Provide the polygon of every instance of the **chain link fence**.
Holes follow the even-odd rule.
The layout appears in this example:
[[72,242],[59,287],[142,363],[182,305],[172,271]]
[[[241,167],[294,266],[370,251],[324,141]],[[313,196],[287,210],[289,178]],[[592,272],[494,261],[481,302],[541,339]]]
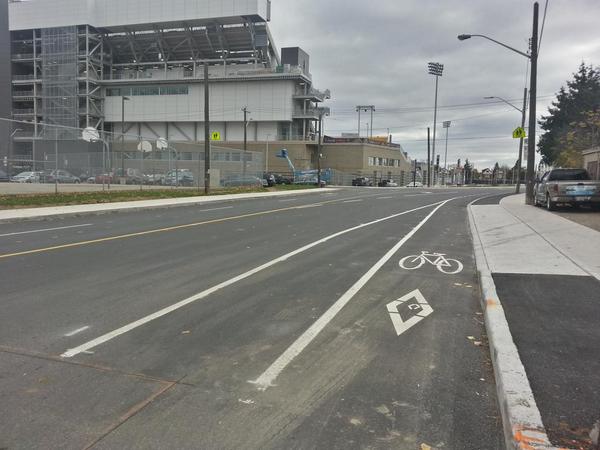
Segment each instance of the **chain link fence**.
[[[14,183],[42,185],[54,185],[54,190],[74,190],[69,185],[78,185],[79,190],[150,188],[203,188],[205,183],[205,142],[188,142],[170,141],[154,136],[142,136],[129,133],[124,135],[101,131],[95,139],[88,142],[84,138],[84,130],[62,126],[33,124],[27,121],[0,119],[0,181]],[[263,153],[235,149],[211,143],[210,148],[210,180],[212,188],[227,187],[262,186],[264,161]],[[46,189],[39,185],[37,191],[51,191],[52,187]]]

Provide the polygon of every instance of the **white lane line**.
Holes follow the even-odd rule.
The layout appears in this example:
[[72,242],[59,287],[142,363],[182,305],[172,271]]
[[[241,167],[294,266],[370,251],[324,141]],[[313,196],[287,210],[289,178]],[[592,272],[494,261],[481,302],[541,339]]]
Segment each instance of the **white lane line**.
[[228,209],[232,209],[234,207],[232,206],[226,206],[228,207],[223,207],[215,208],[200,210],[197,212],[206,212],[222,210]]
[[79,328],[68,333],[63,336],[67,337],[71,337],[86,330],[90,328],[89,326],[85,326],[80,328]]
[[350,203],[361,202],[364,200],[360,199],[357,199],[353,200],[348,200],[341,202],[344,203]]
[[150,322],[179,309],[187,305],[202,299],[220,290],[247,278],[288,259],[335,238],[353,231],[420,210],[441,204],[442,202],[433,203],[395,214],[340,231],[313,242],[281,256],[230,279],[218,284],[199,293],[178,302],[137,320],[87,342],[75,348],[69,349],[62,354],[60,357],[69,358],[89,350]]
[[378,197],[376,198],[382,200],[387,199],[391,199],[394,197],[390,196],[386,196],[382,197]]
[[299,198],[286,198],[278,200],[279,202],[283,202],[294,201],[299,200]]
[[312,325],[261,375],[255,380],[249,382],[258,386],[261,391],[275,385],[273,383],[282,371],[290,364],[292,360],[302,352],[361,289],[402,246],[444,205],[451,200],[446,200],[440,204],[432,211],[417,225],[396,244],[378,261],[349,289]]
[[81,225],[76,225],[60,227],[43,229],[34,230],[18,232],[8,233],[4,234],[0,234],[0,237],[4,237],[16,235],[27,234],[43,232],[67,229],[92,226],[94,224],[79,224]]

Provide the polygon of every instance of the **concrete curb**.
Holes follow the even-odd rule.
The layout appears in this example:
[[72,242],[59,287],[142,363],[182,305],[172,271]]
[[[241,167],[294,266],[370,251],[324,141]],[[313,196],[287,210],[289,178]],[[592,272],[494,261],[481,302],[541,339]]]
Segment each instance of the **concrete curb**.
[[550,444],[528,380],[527,375],[510,332],[509,326],[492,277],[481,242],[470,203],[468,207],[468,214],[473,243],[476,262],[481,288],[481,298],[493,366],[504,432],[506,449],[557,449]]
[[186,197],[171,199],[139,200],[140,201],[76,205],[20,209],[0,210],[0,224],[63,218],[90,216],[123,212],[133,212],[143,210],[151,210],[171,208],[186,206],[207,205],[217,202],[226,202],[238,200],[262,199],[285,196],[300,195],[335,191],[338,189],[324,188],[263,193],[220,195],[205,197]]

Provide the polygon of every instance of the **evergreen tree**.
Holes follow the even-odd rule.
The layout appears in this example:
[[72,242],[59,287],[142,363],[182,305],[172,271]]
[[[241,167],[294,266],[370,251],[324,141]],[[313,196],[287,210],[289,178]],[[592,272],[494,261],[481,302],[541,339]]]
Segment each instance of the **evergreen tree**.
[[[540,138],[539,147],[543,162],[547,164],[564,164],[567,160],[571,165],[583,149],[588,148],[592,145],[593,130],[589,128],[581,127],[579,123],[586,122],[589,114],[600,111],[600,70],[582,63],[571,81],[567,82],[567,87],[561,87],[552,105],[549,109],[549,115],[541,117],[540,125],[544,133]],[[577,139],[573,139],[573,134],[577,130]],[[589,136],[585,135],[585,131],[589,131]]]

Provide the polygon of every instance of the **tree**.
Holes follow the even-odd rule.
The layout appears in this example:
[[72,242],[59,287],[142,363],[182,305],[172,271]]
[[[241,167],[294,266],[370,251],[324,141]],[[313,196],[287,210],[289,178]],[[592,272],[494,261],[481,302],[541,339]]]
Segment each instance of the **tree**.
[[[600,70],[582,63],[577,72],[573,74],[573,80],[567,82],[567,87],[561,87],[552,105],[549,109],[549,115],[543,116],[539,123],[544,133],[540,138],[539,148],[544,164],[573,165],[581,158],[581,150],[592,147],[595,133],[593,125],[593,115],[600,111]],[[587,123],[586,127],[580,124]]]
[[472,167],[468,159],[469,158],[467,158],[464,165],[464,184],[468,184],[472,183]]
[[496,162],[493,169],[492,174],[492,184],[495,185],[497,184],[497,179],[498,173],[500,169],[498,162]]

